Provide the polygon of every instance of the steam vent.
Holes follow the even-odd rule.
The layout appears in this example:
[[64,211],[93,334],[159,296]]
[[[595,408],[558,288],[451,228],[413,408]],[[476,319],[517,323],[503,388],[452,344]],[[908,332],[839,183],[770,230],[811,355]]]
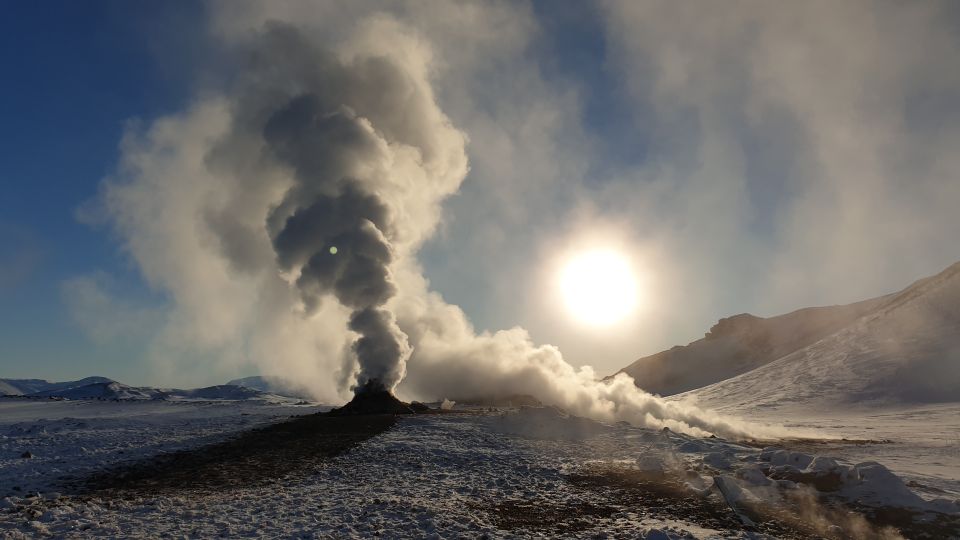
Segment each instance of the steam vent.
[[416,414],[417,403],[411,405],[401,401],[390,392],[378,380],[370,380],[357,390],[352,400],[340,408],[331,410],[328,414],[336,416],[386,414]]

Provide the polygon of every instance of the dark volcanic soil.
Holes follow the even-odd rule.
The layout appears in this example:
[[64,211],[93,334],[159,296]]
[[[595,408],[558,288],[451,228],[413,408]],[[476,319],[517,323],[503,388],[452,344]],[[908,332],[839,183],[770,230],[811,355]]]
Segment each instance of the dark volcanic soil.
[[165,454],[134,464],[112,469],[73,483],[70,487],[81,493],[104,492],[140,495],[170,491],[203,493],[270,483],[286,476],[321,466],[323,462],[392,427],[397,419],[392,415],[363,415],[340,417],[323,414],[313,414],[245,432],[230,440],[196,449]]
[[[754,522],[746,527],[730,507],[718,496],[699,497],[684,488],[680,478],[641,472],[635,469],[618,466],[597,466],[566,477],[567,481],[576,488],[603,495],[599,502],[591,504],[566,504],[562,501],[534,499],[528,500],[507,500],[489,510],[499,528],[515,531],[538,531],[561,535],[571,535],[596,527],[598,521],[615,519],[619,513],[630,512],[654,519],[678,519],[721,531],[749,531],[789,540],[825,539],[846,540],[851,538],[864,539],[885,539],[899,537],[861,519],[855,524],[847,511],[818,507],[814,516],[814,508],[796,508],[789,512],[765,508],[739,509]],[[936,532],[946,530],[935,524],[933,529],[924,528],[922,533],[908,538],[944,538]],[[841,523],[845,527],[835,531],[828,529],[832,523]],[[922,531],[910,530],[914,534]]]
[[[683,489],[678,481],[662,475],[651,475],[623,467],[598,467],[566,477],[569,483],[577,488],[603,494],[603,504],[589,505],[567,505],[551,501],[504,501],[493,510],[497,526],[507,530],[534,530],[566,535],[595,527],[598,519],[610,519],[620,512],[635,512],[651,518],[681,519],[703,527],[729,531],[746,530],[732,510],[719,500],[700,498]],[[770,521],[749,529],[784,539],[812,539],[821,537],[809,531]]]

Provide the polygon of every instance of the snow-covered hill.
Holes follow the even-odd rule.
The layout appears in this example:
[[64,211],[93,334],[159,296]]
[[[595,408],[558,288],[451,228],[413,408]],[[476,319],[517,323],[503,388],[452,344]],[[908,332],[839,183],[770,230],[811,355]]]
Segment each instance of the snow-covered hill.
[[1,379],[0,380],[0,396],[9,395],[15,396],[24,394],[18,388],[12,385]]
[[74,400],[164,400],[171,401],[194,400],[263,400],[282,401],[296,396],[285,396],[240,385],[227,384],[194,389],[172,389],[130,386],[104,377],[89,377],[81,380],[55,383],[37,379],[0,379],[0,394],[16,396],[39,397],[53,397]]
[[741,314],[722,319],[701,339],[684,346],[677,346],[653,355],[641,358],[619,371],[631,376],[638,386],[649,392],[667,396],[698,388],[742,374],[798,350],[840,330],[883,303],[888,296],[847,305],[806,308],[775,317],[763,318],[748,314]]
[[108,382],[98,382],[82,386],[63,389],[53,389],[27,394],[33,397],[59,397],[67,399],[153,399],[159,398],[159,391],[151,388],[136,388],[114,381]]
[[238,400],[261,399],[274,396],[274,394],[238,385],[226,384],[188,390],[169,390],[164,392],[167,398],[182,399],[228,400]]
[[689,393],[710,407],[741,410],[760,407],[770,409],[827,409],[840,405],[899,405],[960,402],[960,262],[935,276],[921,280],[900,292],[889,296],[855,322],[818,341],[751,371]]
[[93,376],[74,381],[55,382],[39,379],[0,379],[0,395],[28,395],[46,392],[52,392],[63,391],[92,384],[115,382],[108,378],[97,376]]

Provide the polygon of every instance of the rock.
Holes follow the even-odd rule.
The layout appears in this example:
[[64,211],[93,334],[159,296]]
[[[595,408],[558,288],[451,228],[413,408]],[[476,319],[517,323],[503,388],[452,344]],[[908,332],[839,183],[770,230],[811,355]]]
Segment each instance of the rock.
[[727,470],[731,468],[731,456],[721,452],[711,452],[711,453],[704,455],[702,459],[704,464],[717,469]]
[[19,456],[24,459],[29,459],[34,457],[32,453],[28,451],[25,451]]
[[414,413],[420,414],[428,412],[431,410],[428,406],[418,401],[414,401],[409,404],[410,409],[412,409]]
[[354,398],[342,407],[328,411],[330,416],[342,416],[372,414],[415,414],[411,406],[399,400],[378,381],[370,380],[362,387],[357,389]]

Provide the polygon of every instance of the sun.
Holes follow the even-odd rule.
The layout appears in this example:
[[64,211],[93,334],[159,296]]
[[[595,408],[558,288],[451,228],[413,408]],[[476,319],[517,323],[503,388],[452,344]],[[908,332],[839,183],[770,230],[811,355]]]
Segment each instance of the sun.
[[636,309],[638,291],[636,276],[627,257],[613,250],[595,250],[578,254],[570,259],[562,268],[559,278],[560,290],[567,308],[573,317],[586,324],[599,327],[611,325],[625,318]]

